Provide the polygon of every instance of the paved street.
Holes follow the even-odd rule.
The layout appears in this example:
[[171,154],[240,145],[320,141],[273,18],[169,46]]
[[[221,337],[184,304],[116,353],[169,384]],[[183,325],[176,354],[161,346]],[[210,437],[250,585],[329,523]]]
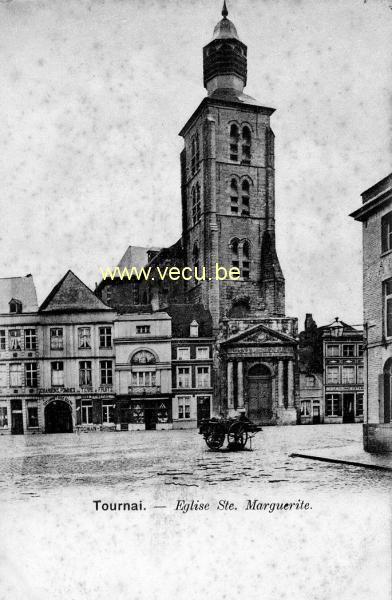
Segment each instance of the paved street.
[[0,475],[0,498],[40,497],[78,488],[105,488],[117,492],[147,491],[158,486],[165,486],[167,490],[180,486],[213,491],[213,485],[226,490],[254,487],[263,491],[287,487],[310,491],[316,490],[385,491],[391,489],[392,475],[357,467],[324,463],[289,456],[291,452],[348,445],[360,441],[362,433],[361,425],[325,425],[319,426],[267,427],[253,439],[253,451],[235,452],[222,451],[212,452],[207,448],[201,436],[195,431],[95,433],[0,437],[1,466]]

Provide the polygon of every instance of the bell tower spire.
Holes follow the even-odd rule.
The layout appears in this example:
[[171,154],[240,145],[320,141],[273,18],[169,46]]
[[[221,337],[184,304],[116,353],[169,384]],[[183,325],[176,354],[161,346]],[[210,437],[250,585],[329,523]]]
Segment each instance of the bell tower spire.
[[216,89],[231,89],[241,93],[246,85],[247,75],[247,47],[240,40],[235,26],[233,22],[227,18],[228,12],[225,0],[222,9],[222,18],[214,28],[212,41],[203,48],[203,56],[204,85],[210,96]]

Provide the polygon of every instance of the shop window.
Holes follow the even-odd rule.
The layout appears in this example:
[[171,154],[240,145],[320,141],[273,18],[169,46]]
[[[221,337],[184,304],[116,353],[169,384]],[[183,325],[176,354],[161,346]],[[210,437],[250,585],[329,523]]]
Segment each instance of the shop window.
[[238,160],[238,156],[239,134],[239,129],[237,125],[233,124],[232,124],[230,128],[230,139],[229,156],[231,161],[233,161],[237,162]]
[[363,415],[363,393],[357,393],[356,398],[356,415],[359,416]]
[[177,367],[177,387],[180,388],[191,388],[191,368],[189,367]]
[[115,419],[114,410],[114,404],[112,403],[108,403],[104,401],[102,405],[102,422],[105,424],[113,424]]
[[104,326],[99,328],[99,332],[100,348],[111,348],[112,344],[112,328],[108,326]]
[[354,384],[355,382],[355,367],[349,366],[343,366],[342,369],[342,383],[345,384]]
[[62,350],[63,348],[63,329],[61,328],[51,328],[50,331],[50,346],[52,350]]
[[310,416],[311,414],[311,401],[302,401],[301,404],[301,416]]
[[38,428],[38,407],[36,406],[28,406],[27,409],[27,427],[30,428]]
[[342,416],[342,403],[340,394],[327,394],[325,402],[326,403],[325,408],[325,412],[326,416]]
[[92,401],[87,400],[83,400],[81,406],[81,421],[83,425],[93,424],[92,411]]
[[327,347],[327,353],[326,353],[328,357],[337,357],[340,355],[339,350],[339,345],[337,344],[328,344]]
[[6,331],[2,329],[1,331],[0,329],[0,350],[5,350],[6,348]]
[[200,367],[196,367],[196,387],[199,388],[206,388],[210,387],[210,367],[206,366],[202,366]]
[[60,387],[64,386],[64,363],[61,361],[56,361],[51,363],[51,385],[54,387]]
[[150,334],[150,325],[137,325],[136,328],[136,332],[138,335],[141,334]]
[[230,184],[230,199],[231,213],[236,214],[238,214],[239,208],[239,203],[238,184],[236,179],[232,177]]
[[167,423],[169,419],[168,418],[168,411],[167,406],[163,403],[161,403],[158,408],[157,413],[157,419],[158,423]]
[[326,369],[326,376],[327,384],[339,384],[339,367],[334,367],[328,366]]
[[182,420],[186,419],[190,419],[190,402],[191,398],[188,396],[184,396],[186,397],[179,397],[178,400],[178,418]]
[[355,353],[355,345],[353,344],[343,344],[343,357],[354,357]]
[[190,358],[190,347],[178,347],[177,350],[177,360],[189,360]]
[[381,219],[381,244],[382,248],[381,249],[382,253],[392,250],[392,211],[384,215]]
[[28,350],[35,350],[37,347],[37,341],[36,330],[34,329],[26,329],[24,333],[25,333],[25,349]]
[[196,350],[196,359],[203,360],[209,359],[209,348],[208,346],[205,346],[201,347],[197,347]]
[[83,349],[87,349],[91,348],[91,328],[89,327],[81,327],[83,328],[78,328],[78,340],[79,348]]
[[14,329],[9,331],[9,349],[10,351],[15,350],[21,350],[22,348],[22,339],[21,330],[19,329]]
[[91,361],[80,361],[79,364],[79,385],[82,386],[91,386],[92,384],[92,365]]
[[25,366],[25,386],[28,387],[32,388],[37,387],[38,383],[38,376],[37,363],[26,363]]
[[2,406],[4,407],[0,407],[0,429],[4,429],[8,428],[8,412],[7,407],[6,407]]
[[101,385],[112,385],[113,381],[113,377],[112,362],[111,360],[102,360],[104,361],[100,361],[100,381]]
[[10,387],[14,388],[17,387],[21,387],[23,384],[23,365],[19,363],[13,363],[15,364],[10,364],[9,370],[10,378]]

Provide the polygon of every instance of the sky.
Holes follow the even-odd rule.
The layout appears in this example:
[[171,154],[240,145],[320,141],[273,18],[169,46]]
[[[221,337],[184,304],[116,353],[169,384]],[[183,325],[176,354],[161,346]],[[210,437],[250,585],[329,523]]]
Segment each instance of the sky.
[[[69,268],[91,287],[100,279],[99,266],[116,265],[129,245],[168,246],[180,238],[181,222],[179,154],[183,145],[178,133],[205,95],[202,79],[202,47],[210,41],[215,24],[220,20],[222,0],[0,0],[0,178],[1,184],[0,277],[33,274],[40,302]],[[301,329],[305,313],[311,312],[319,325],[331,322],[336,315],[351,323],[362,323],[361,225],[347,216],[362,202],[359,194],[392,171],[392,74],[392,0],[228,0],[229,18],[235,23],[240,38],[248,47],[248,83],[245,92],[276,109],[271,122],[276,138],[276,232],[278,253],[286,280],[286,314],[298,317]]]

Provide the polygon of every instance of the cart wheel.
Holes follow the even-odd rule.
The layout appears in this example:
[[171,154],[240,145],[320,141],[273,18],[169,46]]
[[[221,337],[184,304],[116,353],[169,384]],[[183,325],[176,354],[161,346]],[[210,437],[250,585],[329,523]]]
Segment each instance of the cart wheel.
[[243,424],[239,423],[233,423],[230,427],[228,434],[228,442],[230,447],[236,449],[244,449],[248,440],[248,433],[244,428]]
[[207,445],[210,449],[217,450],[222,447],[225,439],[225,432],[226,431],[214,428],[207,431],[204,435],[205,440]]

